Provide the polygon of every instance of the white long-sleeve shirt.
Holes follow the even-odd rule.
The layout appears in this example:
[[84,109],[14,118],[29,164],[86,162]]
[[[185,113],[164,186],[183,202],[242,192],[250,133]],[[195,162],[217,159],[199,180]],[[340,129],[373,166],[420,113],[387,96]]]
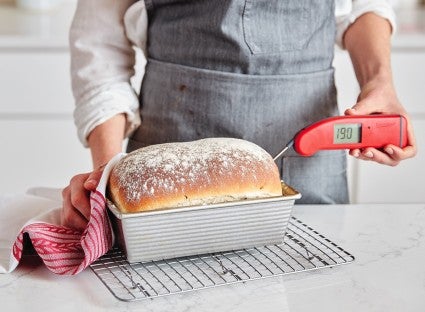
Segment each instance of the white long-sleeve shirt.
[[[126,114],[126,135],[130,134],[140,123],[138,97],[130,82],[130,78],[134,75],[135,56],[134,47],[140,48],[146,58],[147,24],[147,16],[144,1],[128,0],[79,0],[70,32],[71,66],[72,86],[75,102],[74,118],[78,132],[78,136],[83,145],[87,146],[87,137],[94,128],[115,115],[122,113]],[[336,7],[335,12],[337,27],[336,43],[342,47],[342,38],[345,31],[358,17],[368,12],[373,12],[389,20],[394,30],[395,26],[395,15],[387,0],[336,0]]]

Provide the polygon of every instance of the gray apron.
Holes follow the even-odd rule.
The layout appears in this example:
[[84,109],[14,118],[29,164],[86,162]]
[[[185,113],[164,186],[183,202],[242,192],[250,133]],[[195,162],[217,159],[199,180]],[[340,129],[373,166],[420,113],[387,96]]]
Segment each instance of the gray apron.
[[[314,0],[195,0],[151,0],[146,2],[149,20],[148,35],[148,60],[140,94],[142,124],[129,140],[128,151],[149,145],[167,142],[188,141],[209,137],[231,137],[240,138],[256,143],[274,155],[301,129],[311,123],[326,117],[338,114],[332,64],[335,32],[334,1]],[[300,157],[292,150],[279,163],[282,179],[302,193],[303,197],[298,203],[347,203],[346,157],[343,151],[322,151],[311,157]]]

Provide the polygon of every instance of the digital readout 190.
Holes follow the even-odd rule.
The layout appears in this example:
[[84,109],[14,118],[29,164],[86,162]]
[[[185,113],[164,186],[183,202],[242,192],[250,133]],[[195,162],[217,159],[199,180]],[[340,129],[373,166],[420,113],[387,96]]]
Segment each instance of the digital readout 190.
[[361,124],[335,124],[334,127],[334,143],[338,144],[345,143],[359,143],[360,141],[361,135],[360,137],[361,129]]

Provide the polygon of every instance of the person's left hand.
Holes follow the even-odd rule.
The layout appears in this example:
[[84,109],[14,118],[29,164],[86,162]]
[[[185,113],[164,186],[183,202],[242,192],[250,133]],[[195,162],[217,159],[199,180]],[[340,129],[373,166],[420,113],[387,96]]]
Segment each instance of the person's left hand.
[[386,79],[375,79],[365,84],[360,92],[357,103],[351,108],[345,111],[345,115],[367,115],[376,113],[389,114],[400,114],[407,118],[407,146],[403,148],[390,144],[381,149],[372,148],[356,149],[350,150],[349,154],[357,158],[364,160],[374,161],[378,163],[393,166],[398,165],[402,160],[414,157],[417,152],[416,142],[411,121],[406,111],[401,104],[398,99],[392,82]]

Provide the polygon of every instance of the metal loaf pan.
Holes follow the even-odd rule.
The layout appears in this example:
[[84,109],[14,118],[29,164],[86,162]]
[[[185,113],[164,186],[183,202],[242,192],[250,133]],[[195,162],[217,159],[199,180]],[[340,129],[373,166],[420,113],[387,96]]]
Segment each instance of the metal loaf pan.
[[233,250],[282,243],[295,200],[300,198],[301,194],[282,182],[282,196],[262,199],[247,200],[210,205],[183,207],[136,213],[122,213],[108,200],[108,205],[112,222],[119,246],[123,249],[129,262],[142,262]]

